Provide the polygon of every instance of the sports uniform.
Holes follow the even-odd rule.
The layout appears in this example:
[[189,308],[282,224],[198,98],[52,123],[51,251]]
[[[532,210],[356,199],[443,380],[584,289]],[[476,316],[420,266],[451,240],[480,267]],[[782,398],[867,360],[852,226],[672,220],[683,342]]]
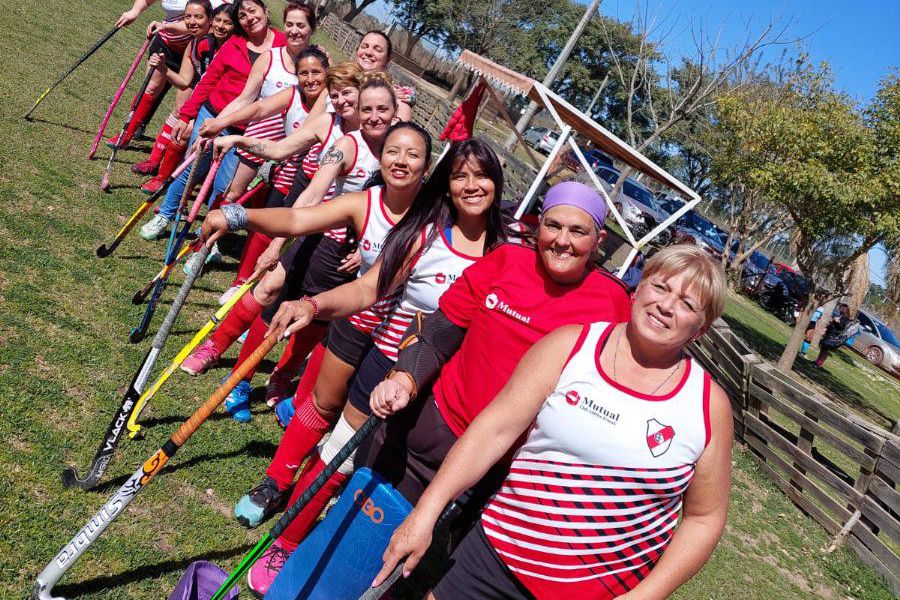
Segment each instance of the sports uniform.
[[[568,600],[572,598],[610,599],[629,591],[649,573],[667,547],[677,524],[683,497],[692,479],[696,463],[710,440],[709,400],[710,377],[687,357],[684,373],[673,390],[663,395],[649,395],[624,387],[603,370],[599,356],[615,325],[600,322],[585,325],[554,389],[539,412],[524,444],[515,454],[506,481],[484,509],[479,529],[472,532],[454,554],[454,566],[433,592],[437,598],[537,598],[541,600]],[[522,586],[510,586],[511,577]],[[502,588],[502,595],[490,592]]]
[[[269,65],[264,76],[257,99],[264,99],[290,88],[295,89],[298,81],[293,65],[289,65],[290,59],[285,48],[272,48],[269,52]],[[275,141],[281,140],[286,136],[284,113],[279,113],[247,124],[244,134],[249,137]],[[238,149],[237,153],[242,162],[257,167],[263,164],[264,160],[242,149]]]
[[629,319],[631,303],[624,284],[612,275],[593,270],[580,283],[561,285],[553,281],[543,268],[539,255],[533,248],[507,243],[498,247],[470,268],[440,297],[439,308],[443,317],[465,332],[461,345],[444,365],[430,390],[419,388],[419,400],[391,418],[375,432],[368,456],[359,455],[357,464],[370,466],[387,477],[412,503],[416,501],[433,476],[451,446],[483,408],[497,395],[526,351],[543,336],[562,325],[592,321],[622,322]]

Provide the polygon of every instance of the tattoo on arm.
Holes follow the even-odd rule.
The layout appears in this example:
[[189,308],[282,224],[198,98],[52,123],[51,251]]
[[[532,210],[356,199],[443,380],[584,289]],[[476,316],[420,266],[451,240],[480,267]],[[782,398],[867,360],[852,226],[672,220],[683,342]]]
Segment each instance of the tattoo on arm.
[[266,143],[255,143],[247,146],[246,150],[250,153],[255,155],[259,155],[266,150]]
[[344,157],[344,153],[340,150],[333,148],[327,152],[322,159],[320,165],[321,166],[332,164],[341,163]]

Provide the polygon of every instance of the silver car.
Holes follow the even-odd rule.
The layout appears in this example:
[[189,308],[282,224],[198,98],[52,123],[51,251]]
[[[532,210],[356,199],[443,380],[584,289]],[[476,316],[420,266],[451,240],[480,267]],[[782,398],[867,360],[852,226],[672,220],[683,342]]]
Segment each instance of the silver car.
[[524,140],[532,146],[546,153],[549,153],[558,140],[558,134],[550,129],[543,127],[530,127],[523,135]]
[[[631,228],[638,239],[650,231],[670,216],[657,205],[653,195],[649,190],[637,181],[629,177],[625,181],[621,190],[612,200],[614,205]],[[620,176],[620,171],[604,166],[599,166],[594,170],[607,192],[611,190]],[[671,226],[661,232],[653,239],[653,243],[663,246],[668,245],[673,236],[675,227]]]
[[893,374],[900,375],[900,343],[892,330],[886,325],[871,314],[859,311],[858,316],[860,327],[860,332],[852,342],[852,348],[864,356],[871,362]]

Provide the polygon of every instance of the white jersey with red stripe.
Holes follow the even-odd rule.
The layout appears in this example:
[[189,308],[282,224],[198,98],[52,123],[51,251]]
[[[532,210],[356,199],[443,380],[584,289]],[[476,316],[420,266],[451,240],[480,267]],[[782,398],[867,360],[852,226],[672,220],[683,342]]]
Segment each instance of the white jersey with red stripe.
[[[360,130],[354,130],[344,136],[352,141],[355,147],[355,154],[353,162],[350,168],[336,178],[332,197],[363,190],[365,185],[380,168],[380,160],[365,140]],[[345,228],[325,231],[325,236],[341,243],[345,242],[347,237]]]
[[677,523],[684,494],[693,477],[695,465],[709,441],[709,376],[689,359],[685,359],[678,385],[666,395],[653,396],[634,391],[614,381],[602,368],[598,357],[614,326],[603,322],[585,325],[554,390],[543,405],[525,442],[516,454],[504,484],[485,509],[481,521],[490,543],[517,578],[539,599],[613,598],[634,587],[653,567],[669,543]]
[[396,361],[398,356],[398,348],[408,327],[419,311],[425,315],[430,314],[437,310],[440,297],[461,274],[467,267],[475,263],[481,257],[465,255],[454,249],[448,237],[448,228],[441,231],[430,245],[419,252],[412,267],[399,299],[391,313],[372,334],[375,345],[389,358]]
[[[303,96],[297,85],[292,87],[292,96],[288,108],[282,113],[284,130],[284,137],[288,137],[308,119],[310,112],[304,103]],[[287,195],[300,164],[302,154],[295,154],[284,161],[276,174],[273,185]]]
[[[337,140],[344,135],[342,128],[342,118],[336,114],[332,114],[332,119],[330,127],[323,141],[313,144],[309,149],[301,162],[301,167],[304,173],[309,180],[313,178],[318,169],[322,157],[333,147]],[[334,197],[335,185],[333,182],[325,196],[324,201]]]
[[[392,221],[385,208],[383,197],[384,190],[383,186],[377,186],[367,189],[367,212],[362,231],[358,233],[360,255],[361,259],[357,277],[361,277],[369,271],[381,255],[387,236],[396,223]],[[372,307],[351,316],[349,320],[356,329],[369,335],[379,325],[390,311],[398,296],[394,294],[389,297],[378,300]]]
[[[164,30],[160,30],[159,36],[169,48],[180,53],[184,51],[189,43],[193,39],[191,35],[187,33],[177,33]],[[183,15],[187,4],[187,0],[161,0],[161,8],[163,9],[166,21],[171,21]]]
[[[285,47],[269,49],[269,64],[260,88],[258,100],[267,98],[287,89],[295,88],[298,82],[296,74],[292,71],[293,67],[289,65],[290,58]],[[249,123],[244,134],[245,136],[268,140],[278,141],[285,138],[285,120],[284,113],[278,113],[263,119]],[[240,148],[237,154],[255,164],[263,164],[263,160]]]

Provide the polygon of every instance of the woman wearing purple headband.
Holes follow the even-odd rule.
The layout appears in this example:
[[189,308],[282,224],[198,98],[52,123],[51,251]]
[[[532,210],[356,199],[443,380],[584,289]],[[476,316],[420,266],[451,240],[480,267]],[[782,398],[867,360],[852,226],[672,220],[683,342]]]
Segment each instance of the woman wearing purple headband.
[[[594,257],[604,237],[605,203],[596,191],[581,184],[569,182],[552,187],[547,194],[534,248],[505,242],[463,272],[439,300],[439,309],[424,319],[415,344],[405,345],[393,370],[370,396],[370,408],[388,421],[374,432],[371,446],[357,457],[357,466],[370,466],[387,478],[414,505],[450,449],[471,422],[498,393],[525,352],[546,334],[563,325],[598,321],[621,322],[630,316],[631,304],[625,287],[619,279],[594,268]],[[477,486],[469,506],[475,515],[503,475],[502,466]]]

